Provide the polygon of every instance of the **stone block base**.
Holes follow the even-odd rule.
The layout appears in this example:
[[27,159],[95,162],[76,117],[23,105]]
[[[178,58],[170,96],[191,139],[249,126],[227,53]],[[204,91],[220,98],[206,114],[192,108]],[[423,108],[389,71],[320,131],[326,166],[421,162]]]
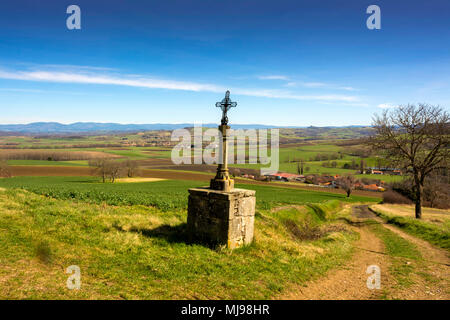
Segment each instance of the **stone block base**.
[[189,192],[187,230],[190,240],[196,240],[215,245],[226,245],[228,248],[233,249],[252,242],[254,230],[254,220],[256,200],[255,191],[243,189],[234,189],[228,192],[213,190],[209,188],[191,188]]
[[234,189],[234,180],[232,179],[217,179],[215,178],[210,180],[210,189],[224,191],[228,192]]

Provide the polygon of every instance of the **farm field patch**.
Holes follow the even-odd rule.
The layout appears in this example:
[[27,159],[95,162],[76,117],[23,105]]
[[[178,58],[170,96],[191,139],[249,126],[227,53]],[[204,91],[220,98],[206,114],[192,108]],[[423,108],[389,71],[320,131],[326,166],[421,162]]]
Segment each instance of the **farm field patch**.
[[[205,182],[195,181],[175,180],[135,183],[101,183],[98,179],[91,177],[15,177],[7,179],[0,179],[0,187],[7,188],[20,188],[52,198],[63,199],[71,199],[96,203],[104,202],[111,205],[142,205],[155,206],[162,210],[169,210],[178,208],[187,209],[187,188],[204,186]],[[349,198],[342,194],[276,187],[237,183],[235,187],[256,190],[257,194],[257,207],[269,209],[278,204],[294,204],[319,203],[331,200],[337,200],[345,202],[378,202],[377,198],[358,196],[353,196]]]

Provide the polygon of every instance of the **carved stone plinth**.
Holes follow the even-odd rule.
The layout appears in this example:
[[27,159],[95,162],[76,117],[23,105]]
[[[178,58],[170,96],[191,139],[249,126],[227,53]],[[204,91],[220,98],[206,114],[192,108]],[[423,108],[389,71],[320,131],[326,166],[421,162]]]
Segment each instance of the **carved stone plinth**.
[[228,248],[233,249],[252,242],[254,230],[254,220],[256,199],[254,190],[234,189],[228,192],[215,190],[208,188],[191,188],[189,193],[187,229],[190,240],[196,240],[215,245],[226,245]]

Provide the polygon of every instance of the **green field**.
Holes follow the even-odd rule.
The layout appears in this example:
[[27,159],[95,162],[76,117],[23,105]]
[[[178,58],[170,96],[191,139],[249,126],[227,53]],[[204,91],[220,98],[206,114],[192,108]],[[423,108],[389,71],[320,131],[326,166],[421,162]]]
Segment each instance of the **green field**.
[[[203,186],[204,182],[176,180],[170,180],[153,182],[131,183],[100,183],[97,178],[83,177],[15,177],[7,179],[0,179],[0,187],[7,188],[21,188],[39,194],[59,199],[72,199],[97,203],[104,202],[111,205],[146,205],[155,206],[162,210],[183,209],[187,208],[187,188]],[[341,194],[264,186],[240,184],[235,187],[256,190],[258,207],[267,209],[280,204],[295,204],[318,203],[330,200],[338,200],[346,202],[377,202],[379,199],[369,197],[355,196],[348,198]]]

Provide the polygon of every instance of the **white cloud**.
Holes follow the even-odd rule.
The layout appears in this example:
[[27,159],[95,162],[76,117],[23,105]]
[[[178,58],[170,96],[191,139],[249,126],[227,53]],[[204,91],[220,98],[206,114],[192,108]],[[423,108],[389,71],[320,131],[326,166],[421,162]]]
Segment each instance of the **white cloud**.
[[340,90],[349,91],[357,91],[357,89],[350,86],[340,86],[332,84],[321,82],[298,82],[290,81],[283,86],[288,87],[295,87],[316,88],[323,88]]
[[289,79],[289,77],[281,75],[268,75],[266,76],[259,76],[258,79],[263,80],[283,80],[288,81]]
[[397,106],[390,103],[382,103],[384,104],[380,104],[376,107],[383,109],[396,108]]
[[320,82],[305,82],[300,84],[303,86],[309,88],[318,88],[327,86],[327,84]]
[[[317,101],[357,102],[361,99],[355,96],[330,94],[318,95],[298,95],[288,91],[278,90],[256,89],[230,88],[213,84],[206,84],[194,82],[169,80],[145,77],[137,75],[111,74],[92,72],[86,72],[85,68],[75,71],[55,71],[41,70],[21,71],[5,71],[0,69],[0,78],[6,79],[28,81],[68,83],[88,84],[111,85],[148,88],[153,89],[181,90],[186,91],[223,93],[229,88],[234,94],[259,97],[300,100]],[[319,83],[311,83],[314,85],[319,85]],[[273,77],[283,77],[281,76],[270,76]]]
[[16,80],[39,81],[67,83],[95,84],[112,85],[116,85],[136,87],[155,88],[176,90],[197,91],[201,91],[220,92],[225,90],[213,85],[166,80],[148,78],[144,78],[102,75],[103,74],[81,73],[75,73],[40,71],[8,72],[0,71],[0,78]]
[[340,86],[342,87],[338,87],[338,89],[349,91],[357,91],[357,89],[349,86]]
[[339,101],[354,102],[359,101],[359,98],[355,96],[339,95],[327,94],[329,95],[302,95],[294,94],[290,92],[278,90],[268,90],[258,89],[252,90],[235,88],[237,89],[233,89],[234,93],[242,95],[260,97],[274,98],[287,99],[299,100],[320,101]]
[[57,94],[61,94],[80,95],[85,95],[85,93],[81,92],[70,91],[66,91],[46,90],[34,89],[14,88],[0,88],[0,91],[7,92],[27,93],[36,93],[40,94],[42,93],[50,94],[52,93]]

